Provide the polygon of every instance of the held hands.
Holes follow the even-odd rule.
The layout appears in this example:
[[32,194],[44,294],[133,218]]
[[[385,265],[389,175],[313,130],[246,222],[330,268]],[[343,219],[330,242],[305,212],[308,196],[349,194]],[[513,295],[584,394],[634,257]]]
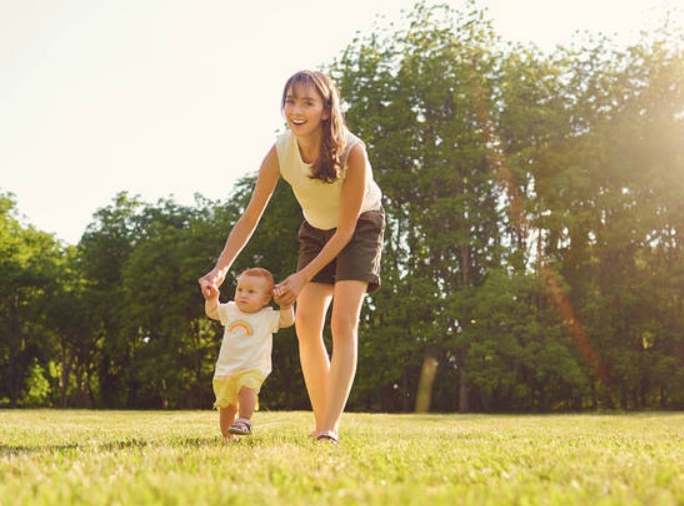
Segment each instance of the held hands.
[[281,308],[279,309],[288,309],[293,305],[291,304],[287,304],[284,300],[279,294],[276,287],[272,291],[272,295],[276,304]]
[[306,280],[302,278],[298,272],[290,276],[274,287],[273,292],[274,300],[281,308],[286,309],[292,306],[306,283]]
[[225,271],[214,269],[198,280],[203,296],[208,299],[218,297],[220,285],[225,281]]

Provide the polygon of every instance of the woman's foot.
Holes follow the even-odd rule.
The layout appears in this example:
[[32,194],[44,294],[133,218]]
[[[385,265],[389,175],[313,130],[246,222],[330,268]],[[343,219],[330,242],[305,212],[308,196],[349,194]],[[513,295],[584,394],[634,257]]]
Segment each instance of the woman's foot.
[[332,444],[339,444],[339,437],[337,433],[333,431],[322,431],[316,438],[317,441],[326,442]]

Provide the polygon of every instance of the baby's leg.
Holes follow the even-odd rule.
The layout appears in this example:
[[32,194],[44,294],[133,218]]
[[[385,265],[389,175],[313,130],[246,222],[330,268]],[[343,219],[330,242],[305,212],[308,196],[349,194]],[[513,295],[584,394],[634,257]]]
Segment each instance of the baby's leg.
[[232,440],[234,438],[233,434],[229,434],[229,427],[233,424],[235,420],[236,411],[236,406],[231,406],[224,408],[219,407],[220,419],[220,430],[224,438],[228,440]]
[[256,405],[257,400],[257,396],[254,390],[250,388],[243,386],[240,390],[238,394],[239,412],[239,417],[245,419],[250,420],[254,412]]

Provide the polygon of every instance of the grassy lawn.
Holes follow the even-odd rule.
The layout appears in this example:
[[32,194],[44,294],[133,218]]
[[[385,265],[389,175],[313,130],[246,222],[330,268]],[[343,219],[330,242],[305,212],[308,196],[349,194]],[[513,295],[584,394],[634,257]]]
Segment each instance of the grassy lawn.
[[27,411],[0,411],[0,505],[136,504],[309,505],[482,505],[505,504],[530,505],[684,505],[684,414],[650,413],[646,414],[534,416],[345,414],[341,442],[338,446],[316,443],[306,437],[312,418],[308,412],[259,412],[255,417],[255,435],[227,445],[219,438],[216,412],[139,412],[31,410]]

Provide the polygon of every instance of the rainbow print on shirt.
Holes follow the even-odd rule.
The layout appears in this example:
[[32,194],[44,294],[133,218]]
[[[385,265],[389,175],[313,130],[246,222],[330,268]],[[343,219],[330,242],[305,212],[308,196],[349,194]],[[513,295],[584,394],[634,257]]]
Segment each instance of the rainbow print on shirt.
[[252,327],[250,323],[244,320],[236,320],[231,322],[227,330],[232,333],[233,332],[240,329],[244,329],[247,336],[252,336],[254,332]]

